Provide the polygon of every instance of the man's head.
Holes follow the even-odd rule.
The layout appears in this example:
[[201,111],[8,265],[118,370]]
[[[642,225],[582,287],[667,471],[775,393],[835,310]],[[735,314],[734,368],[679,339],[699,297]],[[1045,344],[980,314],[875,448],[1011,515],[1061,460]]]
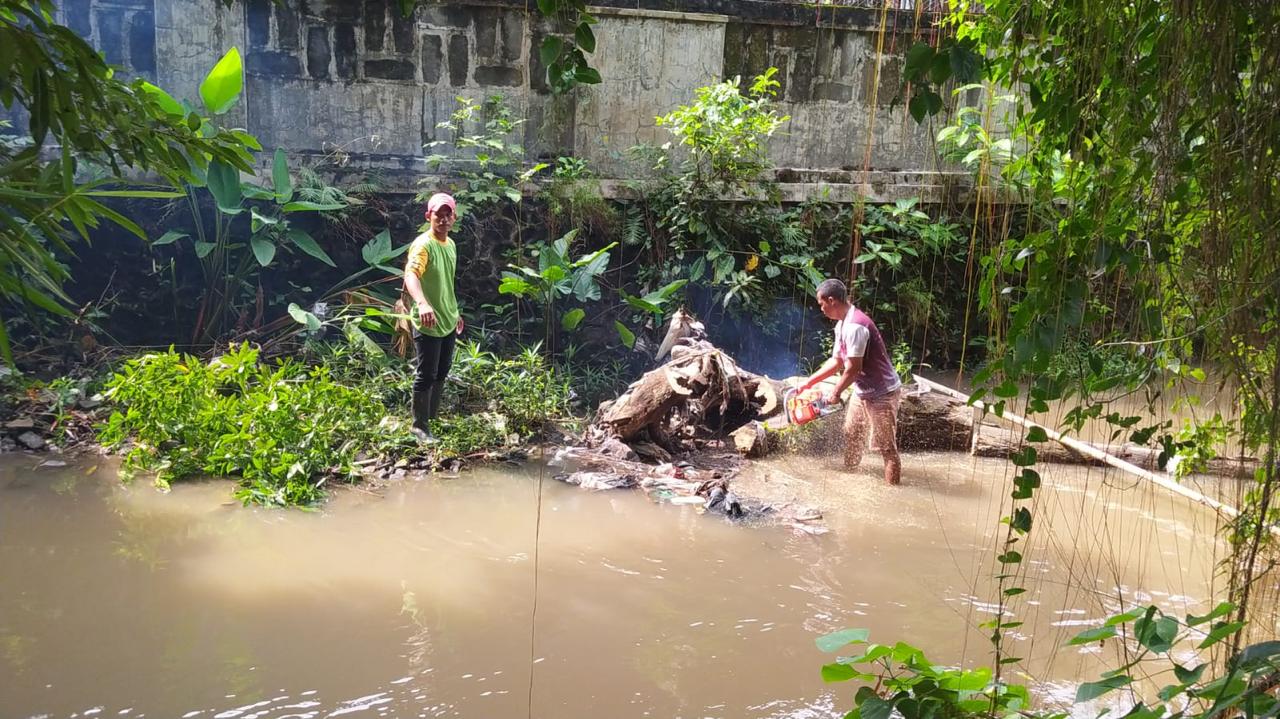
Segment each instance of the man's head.
[[439,237],[443,237],[448,234],[456,218],[456,203],[453,197],[445,193],[436,193],[429,198],[426,211],[426,218],[435,234]]
[[826,317],[833,320],[842,320],[848,312],[849,304],[847,288],[844,283],[837,279],[826,279],[818,285],[816,294],[817,300],[821,310]]

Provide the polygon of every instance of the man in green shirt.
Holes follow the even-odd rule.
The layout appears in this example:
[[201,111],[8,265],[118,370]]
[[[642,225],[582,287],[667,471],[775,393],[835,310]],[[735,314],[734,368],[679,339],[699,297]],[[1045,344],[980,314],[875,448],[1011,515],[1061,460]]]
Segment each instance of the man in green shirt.
[[431,228],[414,240],[408,251],[404,276],[405,289],[414,301],[413,315],[416,358],[412,401],[413,431],[423,441],[435,441],[428,422],[437,415],[445,381],[451,366],[457,336],[463,332],[464,326],[455,293],[456,246],[448,234],[456,218],[456,201],[446,193],[436,193],[428,200],[426,216]]

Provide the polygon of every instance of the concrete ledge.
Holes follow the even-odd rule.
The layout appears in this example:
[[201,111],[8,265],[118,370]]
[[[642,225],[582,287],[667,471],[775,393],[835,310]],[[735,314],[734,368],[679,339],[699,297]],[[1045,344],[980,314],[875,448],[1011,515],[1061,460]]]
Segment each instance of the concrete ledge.
[[727,23],[730,18],[724,15],[690,12],[603,6],[590,6],[589,10],[593,15],[600,16],[648,19],[657,19],[682,22],[691,22],[721,24]]
[[[961,201],[972,197],[974,192],[972,177],[968,172],[947,170],[841,171],[799,168],[781,168],[774,171],[778,180],[767,186],[786,204],[818,200],[840,204],[863,202],[879,203],[914,198],[928,204]],[[428,166],[423,158],[392,155],[350,154],[345,165],[338,167],[321,167],[316,171],[329,181],[340,184],[354,181],[367,174],[377,175],[385,184],[382,191],[391,194],[410,194],[456,182],[456,176],[439,173]],[[598,183],[601,195],[608,200],[635,200],[642,196],[636,188],[645,186],[645,179],[600,178],[587,181]],[[730,194],[721,199],[727,201],[749,201],[765,199],[768,195],[764,183],[757,190]],[[300,160],[313,167],[326,158],[324,153],[291,152],[291,160]],[[547,183],[535,180],[522,188],[526,196],[536,195]],[[264,172],[269,174],[269,155],[263,154],[260,164]]]

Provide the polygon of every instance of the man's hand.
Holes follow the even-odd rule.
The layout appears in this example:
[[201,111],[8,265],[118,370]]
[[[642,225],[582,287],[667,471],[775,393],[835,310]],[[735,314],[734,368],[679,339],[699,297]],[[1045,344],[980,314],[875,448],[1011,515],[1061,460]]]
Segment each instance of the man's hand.
[[437,323],[437,318],[434,309],[428,304],[419,304],[417,309],[421,326],[425,328],[433,328]]
[[840,399],[834,390],[825,393],[822,398],[822,402],[826,405],[840,404]]
[[460,314],[457,322],[456,333],[458,335],[463,334],[465,326],[465,321]]

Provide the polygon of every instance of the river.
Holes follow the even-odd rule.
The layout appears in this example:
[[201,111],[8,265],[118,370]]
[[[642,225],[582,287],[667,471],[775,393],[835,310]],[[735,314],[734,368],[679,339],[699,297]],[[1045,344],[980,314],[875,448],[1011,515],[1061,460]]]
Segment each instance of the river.
[[[784,526],[738,526],[687,507],[652,504],[639,492],[592,493],[554,481],[540,466],[498,467],[394,483],[377,494],[345,489],[315,512],[241,508],[225,480],[180,484],[164,495],[142,481],[122,486],[111,459],[90,457],[55,467],[29,455],[0,457],[0,717],[520,717],[839,717],[852,707],[853,685],[824,685],[815,637],[844,627],[867,627],[874,642],[913,642],[938,662],[969,665],[991,661],[985,633],[975,627],[994,616],[993,558],[1013,472],[1005,462],[958,455],[915,454],[904,457],[905,486],[891,489],[875,479],[876,466],[850,476],[812,459],[784,458],[757,465],[755,481],[794,483],[825,507],[827,534],[813,535]],[[1046,704],[1062,703],[1081,678],[1094,678],[1115,659],[1097,646],[1063,648],[1068,638],[1130,601],[1153,603],[1178,614],[1206,612],[1214,604],[1215,518],[1205,509],[1109,471],[1055,465],[1046,469],[1020,584],[1029,590],[1012,612],[1023,622],[1009,646],[1024,662],[1012,670]]]

